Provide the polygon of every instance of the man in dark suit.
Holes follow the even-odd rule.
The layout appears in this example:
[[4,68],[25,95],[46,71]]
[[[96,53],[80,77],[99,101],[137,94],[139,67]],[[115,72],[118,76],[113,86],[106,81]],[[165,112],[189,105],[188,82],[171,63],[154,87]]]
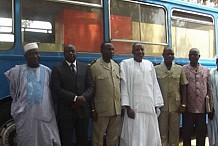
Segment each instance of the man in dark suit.
[[61,140],[62,146],[70,146],[72,142],[73,132],[75,128],[76,136],[77,146],[88,146],[88,130],[89,116],[89,112],[88,99],[92,96],[94,89],[93,82],[89,66],[80,62],[76,61],[76,56],[77,52],[76,48],[72,45],[66,45],[64,48],[64,56],[65,60],[53,67],[52,74],[52,90],[54,101],[57,105],[57,114],[58,124]]

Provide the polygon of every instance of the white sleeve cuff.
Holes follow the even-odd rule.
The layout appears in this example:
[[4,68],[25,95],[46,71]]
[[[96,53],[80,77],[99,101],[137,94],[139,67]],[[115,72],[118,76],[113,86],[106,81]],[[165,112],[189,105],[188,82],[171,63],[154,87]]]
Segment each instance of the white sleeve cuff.
[[78,96],[76,96],[75,96],[74,101],[75,103]]

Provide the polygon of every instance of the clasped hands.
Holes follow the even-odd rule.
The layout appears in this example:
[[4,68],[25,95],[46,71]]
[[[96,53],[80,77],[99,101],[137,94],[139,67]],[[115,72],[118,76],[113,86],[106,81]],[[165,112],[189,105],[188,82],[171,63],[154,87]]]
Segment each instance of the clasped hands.
[[76,101],[73,102],[73,106],[74,108],[78,108],[83,105],[85,104],[86,100],[84,96],[77,96]]
[[[135,113],[131,107],[130,106],[126,106],[127,114],[129,118],[134,119],[135,119]],[[157,107],[155,107],[155,111],[158,117],[160,114],[160,109]]]

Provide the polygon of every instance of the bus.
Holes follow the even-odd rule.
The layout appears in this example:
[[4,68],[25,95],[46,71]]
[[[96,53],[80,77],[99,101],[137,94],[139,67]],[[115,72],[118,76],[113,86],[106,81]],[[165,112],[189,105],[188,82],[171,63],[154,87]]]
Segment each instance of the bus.
[[16,141],[15,125],[10,115],[11,98],[9,92],[8,82],[4,76],[4,72],[18,64],[26,63],[23,54],[23,45],[29,42],[38,42],[41,58],[40,62],[45,65],[51,68],[58,62],[63,60],[63,47],[66,43],[75,45],[78,51],[78,60],[88,64],[101,56],[100,51],[100,44],[104,41],[109,41],[114,44],[116,53],[113,59],[119,63],[122,60],[131,57],[131,45],[136,42],[143,43],[145,50],[145,54],[144,58],[149,60],[156,64],[162,62],[162,50],[167,46],[172,47],[175,52],[175,62],[182,65],[188,63],[188,51],[193,47],[198,48],[201,53],[200,63],[209,68],[216,67],[214,58],[217,53],[218,37],[218,9],[201,5],[194,4],[178,0],[0,0],[0,143],[4,146],[14,145]]

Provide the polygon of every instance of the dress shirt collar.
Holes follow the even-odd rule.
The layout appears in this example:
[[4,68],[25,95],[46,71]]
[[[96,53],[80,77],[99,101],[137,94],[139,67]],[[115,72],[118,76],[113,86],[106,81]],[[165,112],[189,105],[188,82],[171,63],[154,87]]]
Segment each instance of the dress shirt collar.
[[[72,63],[71,63],[66,60],[65,60],[68,65],[70,66]],[[73,63],[76,68],[76,59]]]

